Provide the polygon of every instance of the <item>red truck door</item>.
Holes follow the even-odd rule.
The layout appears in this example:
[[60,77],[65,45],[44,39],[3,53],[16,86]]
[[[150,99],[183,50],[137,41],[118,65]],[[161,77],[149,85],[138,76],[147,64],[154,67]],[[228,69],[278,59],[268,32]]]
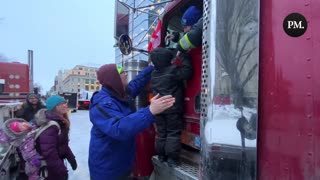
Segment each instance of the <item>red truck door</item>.
[[[260,80],[259,127],[258,156],[259,160],[258,169],[259,171],[258,178],[267,180],[272,179],[311,180],[320,179],[319,169],[320,167],[320,158],[319,154],[320,144],[319,134],[320,120],[320,88],[319,73],[320,63],[319,59],[320,55],[320,18],[319,14],[320,6],[320,1],[307,1],[293,0],[287,1],[266,0],[261,1],[260,54]],[[284,18],[292,13],[298,13],[304,16],[308,23],[306,33],[299,37],[291,37],[284,32],[283,27]]]

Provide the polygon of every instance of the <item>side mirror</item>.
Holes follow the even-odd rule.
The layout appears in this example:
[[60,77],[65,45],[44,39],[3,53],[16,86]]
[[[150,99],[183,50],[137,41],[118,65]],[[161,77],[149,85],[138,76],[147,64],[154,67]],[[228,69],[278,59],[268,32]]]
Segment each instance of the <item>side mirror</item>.
[[236,124],[237,128],[240,132],[242,134],[243,134],[246,139],[252,140],[256,139],[257,133],[256,125],[257,118],[257,114],[252,114],[249,121],[243,116],[240,118],[238,120]]
[[132,41],[130,37],[126,34],[122,34],[119,38],[119,46],[121,53],[125,55],[129,55],[131,53],[132,49]]

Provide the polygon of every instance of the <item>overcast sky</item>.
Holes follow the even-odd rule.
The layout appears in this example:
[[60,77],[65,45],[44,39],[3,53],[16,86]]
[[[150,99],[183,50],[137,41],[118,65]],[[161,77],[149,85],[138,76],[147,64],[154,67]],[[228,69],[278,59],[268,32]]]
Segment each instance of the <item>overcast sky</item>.
[[0,0],[0,55],[4,55],[11,61],[17,61],[23,63],[28,63],[27,55],[28,49],[34,50],[34,82],[41,85],[44,93],[50,89],[53,85],[54,79],[60,69],[70,69],[77,65],[92,63],[100,65],[107,63],[114,63],[114,50],[113,46],[115,43],[113,36],[114,32],[114,0],[26,0]]

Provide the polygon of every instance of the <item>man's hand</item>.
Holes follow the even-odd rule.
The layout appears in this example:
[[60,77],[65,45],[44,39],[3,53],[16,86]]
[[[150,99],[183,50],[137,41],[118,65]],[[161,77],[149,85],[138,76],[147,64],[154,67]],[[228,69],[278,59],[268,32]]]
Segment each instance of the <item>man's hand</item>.
[[151,101],[150,108],[150,112],[154,115],[160,114],[162,112],[171,107],[172,107],[175,102],[175,98],[170,95],[167,95],[162,97],[161,98],[159,94],[158,94],[152,98]]
[[174,37],[174,35],[170,34],[168,34],[165,38],[166,42],[168,40],[172,40]]
[[177,51],[176,57],[179,57],[181,53],[180,51]]

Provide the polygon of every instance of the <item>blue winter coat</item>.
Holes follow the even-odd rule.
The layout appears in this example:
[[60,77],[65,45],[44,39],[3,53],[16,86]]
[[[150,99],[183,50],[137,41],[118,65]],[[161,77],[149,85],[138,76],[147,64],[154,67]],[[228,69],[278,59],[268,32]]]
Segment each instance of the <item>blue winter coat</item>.
[[[93,126],[91,130],[91,136],[89,148],[89,167],[91,180],[110,180],[117,179],[118,177],[130,172],[132,169],[134,164],[136,144],[135,143],[135,136],[153,123],[155,119],[148,107],[140,109],[136,112],[132,113],[127,102],[117,99],[107,88],[103,87],[100,91],[93,96],[90,108],[90,121],[92,122]],[[138,74],[135,79],[130,82],[127,88],[128,91],[132,97],[136,97],[146,86],[150,79],[150,75],[154,67],[148,67]]]

